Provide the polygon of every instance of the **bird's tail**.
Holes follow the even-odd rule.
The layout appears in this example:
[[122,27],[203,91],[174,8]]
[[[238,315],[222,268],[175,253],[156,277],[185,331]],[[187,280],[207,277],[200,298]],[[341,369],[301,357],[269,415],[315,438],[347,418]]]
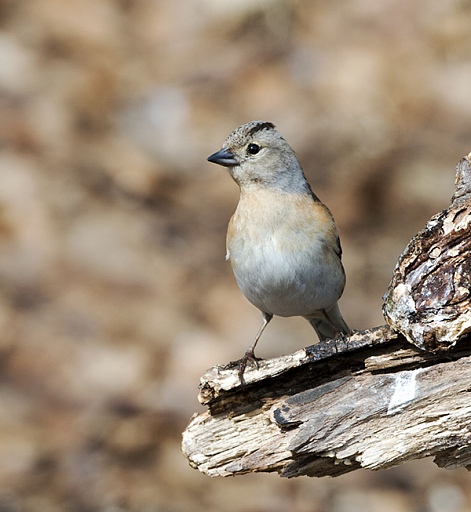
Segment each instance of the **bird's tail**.
[[342,316],[337,303],[333,307],[327,310],[323,310],[313,317],[306,317],[307,319],[315,329],[320,341],[327,339],[338,337],[342,334],[348,334],[351,332]]

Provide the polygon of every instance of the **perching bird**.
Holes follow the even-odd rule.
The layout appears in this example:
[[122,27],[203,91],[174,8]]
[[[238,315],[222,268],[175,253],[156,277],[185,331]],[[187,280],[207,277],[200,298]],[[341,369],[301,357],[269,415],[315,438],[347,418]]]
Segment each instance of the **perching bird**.
[[238,285],[248,300],[263,313],[263,323],[256,336],[240,363],[239,372],[242,379],[247,362],[252,361],[257,365],[254,350],[264,330],[274,315],[286,317],[293,316],[304,316],[315,329],[320,340],[331,338],[350,332],[340,312],[337,302],[342,294],[345,283],[345,274],[341,261],[341,248],[337,229],[331,212],[313,193],[293,150],[275,129],[272,123],[261,121],[253,121],[239,127],[228,136],[221,150],[208,157],[208,161],[225,166],[240,189],[240,198],[236,210],[229,223],[226,242],[227,251],[226,258],[230,260]]

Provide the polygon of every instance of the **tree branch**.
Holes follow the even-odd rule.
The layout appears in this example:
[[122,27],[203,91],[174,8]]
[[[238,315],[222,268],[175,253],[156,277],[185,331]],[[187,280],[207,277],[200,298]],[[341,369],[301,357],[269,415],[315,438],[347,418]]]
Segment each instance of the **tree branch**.
[[[443,294],[439,295],[440,317],[433,314],[429,295],[426,311],[418,309],[414,316],[413,305],[422,306],[420,282],[428,293],[431,288],[428,274],[421,282],[418,261],[427,272],[431,267],[423,264],[431,254],[422,252],[425,247],[441,248],[432,254],[434,279],[440,283],[440,268],[436,263],[437,255],[451,251],[451,257],[459,257],[460,269],[469,269],[471,247],[463,235],[463,219],[471,216],[469,193],[471,163],[469,157],[461,161],[457,169],[457,188],[450,210],[438,214],[448,221],[446,235],[431,221],[411,242],[399,260],[389,292],[385,314],[392,327],[382,326],[338,339],[326,341],[287,356],[261,361],[258,369],[249,367],[244,374],[244,385],[240,382],[238,371],[233,365],[211,368],[201,379],[199,401],[208,407],[208,411],[193,418],[183,435],[183,450],[191,465],[210,476],[276,471],[285,477],[339,475],[360,468],[378,469],[391,467],[409,460],[432,456],[440,467],[452,468],[461,467],[471,468],[471,338],[464,329],[452,329],[457,339],[439,338],[432,326],[443,333],[449,322],[462,326],[471,324],[466,302],[469,298],[469,278],[462,270],[458,280],[460,296],[459,306],[444,304]],[[411,333],[417,332],[414,318],[427,323],[428,332],[435,343],[429,347],[423,337],[418,344]],[[410,278],[407,268],[412,268],[414,286],[409,289],[413,299],[404,301],[404,283]],[[402,311],[395,310],[393,297],[400,286]],[[407,302],[407,323],[400,320]],[[446,215],[454,208],[459,208],[461,215]],[[447,263],[444,278],[448,279],[449,267]],[[457,252],[454,235],[460,240]],[[456,303],[456,292],[449,295]]]

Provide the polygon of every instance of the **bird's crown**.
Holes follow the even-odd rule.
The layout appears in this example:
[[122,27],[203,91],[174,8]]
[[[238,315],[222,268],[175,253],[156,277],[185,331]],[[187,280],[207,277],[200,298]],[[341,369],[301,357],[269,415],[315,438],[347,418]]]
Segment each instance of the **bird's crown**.
[[260,121],[252,121],[238,127],[228,136],[224,144],[224,147],[239,147],[245,145],[249,141],[253,139],[258,135],[262,135],[262,131],[267,131],[267,135],[271,136],[276,134],[280,137],[278,133],[275,129],[275,125],[273,123],[259,120]]

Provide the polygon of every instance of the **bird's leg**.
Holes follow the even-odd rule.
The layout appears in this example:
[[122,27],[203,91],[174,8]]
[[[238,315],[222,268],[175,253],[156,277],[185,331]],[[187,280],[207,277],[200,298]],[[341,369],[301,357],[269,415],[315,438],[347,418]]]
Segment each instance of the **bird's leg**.
[[241,382],[243,382],[243,375],[245,371],[248,361],[252,362],[258,370],[258,364],[257,359],[254,352],[256,346],[260,338],[266,327],[273,317],[273,315],[268,313],[263,313],[263,322],[254,340],[240,361],[239,366],[239,374]]
[[341,330],[335,324],[331,319],[326,311],[327,310],[321,310],[321,312],[324,318],[328,324],[332,327],[333,331],[333,337],[336,338],[340,337],[343,334]]
[[335,338],[339,336],[340,335],[340,331],[336,325],[334,324],[325,310],[321,310],[322,315],[328,324],[332,327],[334,335],[333,337]]
[[254,340],[246,352],[244,358],[254,361],[256,363],[257,358],[255,356],[254,351],[257,344],[260,338],[266,327],[273,317],[273,314],[263,313],[263,322]]

